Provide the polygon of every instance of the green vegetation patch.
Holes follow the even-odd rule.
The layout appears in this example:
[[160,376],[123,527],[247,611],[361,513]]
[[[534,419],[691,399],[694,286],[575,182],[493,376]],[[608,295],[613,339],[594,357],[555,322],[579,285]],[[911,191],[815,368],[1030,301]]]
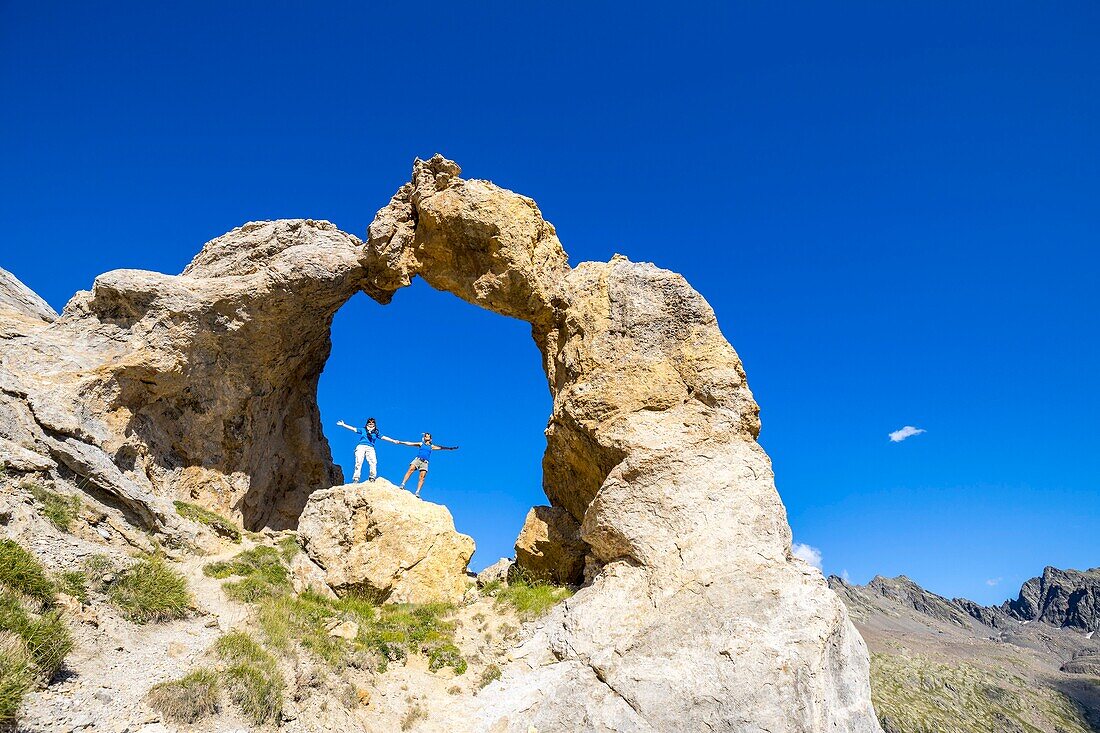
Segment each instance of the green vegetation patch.
[[45,606],[52,605],[54,599],[55,587],[37,558],[11,539],[0,539],[0,584],[15,592],[32,598]]
[[[240,553],[229,560],[208,564],[203,571],[207,576],[221,579],[241,578],[224,584],[223,589],[233,599],[256,604],[255,617],[263,639],[273,649],[289,655],[299,646],[333,666],[361,663],[366,654],[374,658],[380,671],[384,671],[389,662],[403,660],[412,652],[426,655],[431,671],[450,668],[457,674],[465,673],[468,664],[454,643],[454,624],[444,619],[452,607],[442,604],[377,606],[372,598],[354,594],[334,600],[310,591],[293,595],[286,563],[298,546],[293,537],[284,537],[278,549],[262,545]],[[351,638],[333,635],[332,630],[341,623]]]
[[280,553],[285,561],[289,563],[293,558],[301,550],[296,537],[291,534],[280,539],[277,543]]
[[381,606],[376,621],[360,631],[364,643],[381,657],[391,661],[405,659],[408,653],[416,651],[425,655],[429,661],[429,668],[432,672],[449,666],[456,674],[463,674],[467,668],[467,663],[453,642],[455,625],[444,619],[444,615],[452,610],[450,606],[443,604],[400,604]]
[[161,559],[154,558],[143,560],[121,572],[108,591],[108,600],[134,622],[139,623],[176,619],[184,617],[193,603],[185,578]]
[[986,669],[965,663],[947,664],[904,654],[872,654],[871,667],[872,702],[884,728],[912,733],[970,733],[974,731],[1011,730],[1038,733],[1044,730],[1058,730],[1064,733],[1091,733],[1092,729],[1072,701],[1065,695],[1050,688],[1036,687],[1022,678],[1007,671]]
[[66,495],[35,485],[30,487],[30,492],[35,499],[43,505],[41,512],[46,518],[60,530],[68,532],[82,509],[82,503],[79,497]]
[[488,595],[494,595],[498,604],[506,604],[512,606],[522,620],[531,620],[546,614],[553,606],[574,594],[575,590],[568,586],[561,586],[539,581],[517,578],[506,587],[497,587],[495,594],[486,591],[491,584],[487,584],[483,590]]
[[65,657],[73,648],[72,636],[59,611],[55,610],[39,614],[28,608],[23,598],[9,590],[0,590],[0,630],[19,638],[27,655],[42,678],[49,680],[60,670]]
[[224,584],[223,588],[228,596],[243,602],[255,602],[262,599],[279,597],[288,594],[291,587],[288,570],[278,550],[268,546],[259,546],[240,553],[230,560],[216,562],[206,565],[202,571],[209,577],[221,579],[239,576],[242,580]]
[[241,530],[229,519],[213,511],[197,505],[181,501],[173,501],[174,505],[178,514],[182,517],[209,527],[217,534],[239,544],[242,536]]
[[478,689],[482,689],[495,680],[500,679],[502,675],[502,671],[499,666],[494,663],[492,663],[484,669],[478,679],[477,685]]
[[34,683],[35,673],[32,662],[21,640],[11,632],[0,632],[0,730],[15,726],[23,699]]
[[180,679],[155,685],[149,692],[146,699],[149,705],[160,714],[165,721],[176,723],[194,724],[207,717],[217,713],[220,707],[220,685],[217,673],[207,669],[199,669],[189,673]]
[[88,602],[87,581],[86,574],[82,571],[67,571],[60,574],[57,583],[59,591],[67,594],[77,599],[82,603]]
[[273,656],[247,634],[235,632],[221,637],[214,645],[215,652],[228,666],[223,674],[230,699],[256,726],[277,722],[281,716],[285,683]]

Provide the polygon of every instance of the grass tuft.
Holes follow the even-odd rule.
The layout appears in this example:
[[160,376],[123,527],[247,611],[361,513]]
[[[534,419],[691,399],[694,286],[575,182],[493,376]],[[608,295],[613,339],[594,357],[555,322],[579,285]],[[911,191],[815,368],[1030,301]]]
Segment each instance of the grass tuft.
[[0,584],[18,593],[32,598],[45,606],[53,605],[55,587],[37,558],[11,539],[0,539]]
[[95,590],[101,592],[106,588],[108,578],[112,577],[115,572],[115,567],[113,562],[108,556],[100,554],[95,554],[86,558],[82,567],[84,575],[90,587]]
[[63,531],[68,532],[82,508],[82,503],[79,497],[73,496],[67,496],[43,487],[35,485],[30,487],[30,491],[35,500],[43,505],[41,512],[54,526]]
[[174,505],[178,514],[182,517],[209,527],[217,534],[239,544],[242,536],[240,529],[229,519],[213,511],[197,505],[181,501],[173,501]]
[[495,594],[496,603],[511,605],[522,620],[531,620],[546,614],[553,606],[574,594],[575,590],[568,586],[560,586],[540,581],[518,578],[507,586],[499,589]]
[[255,725],[262,725],[277,722],[281,716],[285,683],[274,659],[263,647],[248,635],[240,632],[233,632],[222,637],[215,643],[214,652],[229,665],[224,674],[230,698]]
[[194,724],[207,717],[216,714],[219,709],[220,687],[217,672],[205,669],[198,669],[187,674],[181,679],[158,684],[152,687],[146,698],[149,705],[160,714],[165,721],[176,723]]
[[411,730],[418,720],[425,719],[428,717],[427,712],[419,703],[410,701],[410,705],[402,719],[401,724],[401,730],[406,731]]
[[279,552],[272,547],[259,546],[240,553],[230,560],[211,563],[204,567],[203,571],[206,576],[222,579],[241,576],[242,580],[224,584],[223,588],[229,597],[244,602],[255,602],[263,599],[279,597],[288,594],[291,586],[288,571]]
[[87,579],[85,573],[81,571],[67,571],[62,573],[58,578],[57,585],[59,591],[67,594],[77,599],[82,603],[88,602],[87,583]]
[[121,573],[108,592],[108,600],[118,608],[131,620],[138,623],[176,619],[184,617],[191,606],[191,598],[185,578],[161,559],[149,559],[141,561]]
[[291,534],[280,539],[277,543],[280,553],[284,561],[289,563],[300,550],[300,547],[296,537]]
[[9,632],[0,632],[0,730],[15,726],[24,697],[34,684],[35,675],[31,660],[20,638]]
[[72,636],[59,611],[55,610],[39,615],[29,610],[21,597],[17,594],[3,589],[0,593],[0,631],[5,631],[18,637],[40,676],[46,680],[52,679],[62,666],[65,657],[73,648]]
[[492,663],[484,669],[478,679],[477,684],[478,690],[482,689],[494,681],[500,679],[502,675],[502,671],[499,666],[494,663]]

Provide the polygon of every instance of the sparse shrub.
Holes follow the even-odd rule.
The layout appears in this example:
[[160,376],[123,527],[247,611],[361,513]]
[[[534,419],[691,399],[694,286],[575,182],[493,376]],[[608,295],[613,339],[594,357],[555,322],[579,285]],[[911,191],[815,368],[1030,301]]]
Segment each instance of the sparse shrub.
[[203,571],[206,576],[222,579],[237,576],[244,580],[224,584],[223,588],[230,597],[245,602],[254,602],[261,599],[285,595],[290,592],[290,583],[288,571],[278,551],[268,546],[259,546],[240,553],[230,560],[211,563],[204,567]]
[[419,651],[429,658],[429,669],[434,671],[450,666],[457,675],[466,672],[467,663],[453,642],[454,624],[443,620],[442,616],[452,609],[445,604],[430,604],[416,605],[398,604],[385,606],[378,609],[378,619],[361,634],[366,645],[374,650],[384,659],[395,661],[406,658],[408,652]]
[[217,673],[206,669],[199,669],[189,673],[180,679],[155,685],[148,693],[147,702],[155,710],[168,722],[193,724],[219,711],[220,686]]
[[107,578],[113,575],[115,571],[115,567],[113,562],[108,556],[100,554],[96,554],[88,557],[84,560],[83,566],[83,572],[89,587],[97,591],[105,590]]
[[289,563],[292,558],[301,550],[296,537],[291,534],[280,539],[277,543],[280,552],[284,560]]
[[251,549],[242,551],[229,560],[219,561],[208,564],[203,568],[203,573],[209,577],[224,579],[232,577],[253,578],[265,584],[285,590],[290,587],[289,572],[281,553],[273,547],[260,545]]
[[87,590],[87,581],[85,573],[81,571],[67,571],[60,574],[58,578],[58,588],[60,591],[76,598],[82,603],[86,603],[88,599]]
[[108,599],[130,619],[138,623],[182,618],[191,607],[191,598],[185,578],[160,559],[146,559],[122,572],[109,589]]
[[178,514],[182,517],[209,527],[217,534],[236,543],[241,543],[241,530],[229,519],[213,511],[197,505],[181,501],[173,501],[174,505]]
[[495,596],[497,603],[507,604],[513,607],[522,620],[530,620],[540,617],[549,611],[553,606],[571,596],[576,591],[568,586],[560,586],[540,581],[518,577],[512,582],[499,590]]
[[462,693],[462,688],[457,685],[453,685],[447,689],[448,695],[458,695]]
[[0,631],[6,631],[18,637],[40,676],[49,681],[60,669],[66,656],[73,647],[72,636],[59,611],[55,610],[39,615],[28,609],[19,595],[8,590],[0,590]]
[[34,485],[29,488],[32,496],[43,505],[41,512],[46,518],[60,530],[68,532],[83,506],[79,497],[73,496],[67,496],[40,486]]
[[410,731],[418,720],[427,718],[427,711],[418,703],[413,701],[410,697],[408,701],[410,705],[402,719],[401,724],[401,731]]
[[482,689],[495,680],[500,679],[502,675],[502,671],[499,666],[494,663],[486,667],[478,678],[477,685],[479,690]]
[[486,583],[480,588],[480,594],[486,596],[493,597],[504,587],[504,583],[499,579],[497,580],[493,580]]
[[0,632],[0,731],[16,723],[23,698],[34,683],[35,672],[30,658],[20,638],[11,632]]
[[215,644],[215,652],[230,665],[224,673],[230,698],[257,726],[278,721],[281,715],[285,683],[274,659],[263,647],[245,633],[235,632],[221,637]]
[[30,553],[11,539],[0,539],[0,584],[18,593],[32,598],[46,607],[54,602],[55,586],[48,577],[41,563]]

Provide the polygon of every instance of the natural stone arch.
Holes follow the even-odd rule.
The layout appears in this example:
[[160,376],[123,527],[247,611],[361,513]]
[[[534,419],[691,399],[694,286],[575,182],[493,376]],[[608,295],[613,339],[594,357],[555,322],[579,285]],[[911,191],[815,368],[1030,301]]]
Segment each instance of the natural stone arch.
[[736,353],[721,334],[709,304],[678,275],[619,257],[570,269],[555,233],[531,200],[482,181],[462,181],[457,165],[438,157],[414,164],[413,177],[372,222],[366,244],[325,222],[287,221],[250,224],[208,243],[180,277],[119,270],[99,277],[92,291],[76,295],[59,319],[26,332],[0,361],[5,417],[0,426],[0,452],[23,451],[21,461],[61,464],[129,508],[137,520],[172,537],[184,532],[164,500],[195,494],[206,504],[236,510],[248,526],[291,526],[310,492],[340,480],[320,431],[315,401],[316,380],[329,353],[328,328],[333,313],[359,288],[383,303],[415,276],[480,306],[531,322],[553,398],[544,463],[544,487],[551,504],[579,522],[587,566],[587,585],[546,619],[496,682],[454,716],[455,730],[689,731],[878,731],[870,701],[866,648],[819,572],[790,556],[790,532],[767,457],[757,443],[758,413]]

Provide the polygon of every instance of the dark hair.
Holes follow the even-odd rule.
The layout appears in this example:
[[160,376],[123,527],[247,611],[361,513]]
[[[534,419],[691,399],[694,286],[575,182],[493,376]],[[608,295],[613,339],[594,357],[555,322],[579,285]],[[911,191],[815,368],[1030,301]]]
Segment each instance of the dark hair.
[[369,417],[366,422],[366,424],[368,424],[376,422],[374,417]]

